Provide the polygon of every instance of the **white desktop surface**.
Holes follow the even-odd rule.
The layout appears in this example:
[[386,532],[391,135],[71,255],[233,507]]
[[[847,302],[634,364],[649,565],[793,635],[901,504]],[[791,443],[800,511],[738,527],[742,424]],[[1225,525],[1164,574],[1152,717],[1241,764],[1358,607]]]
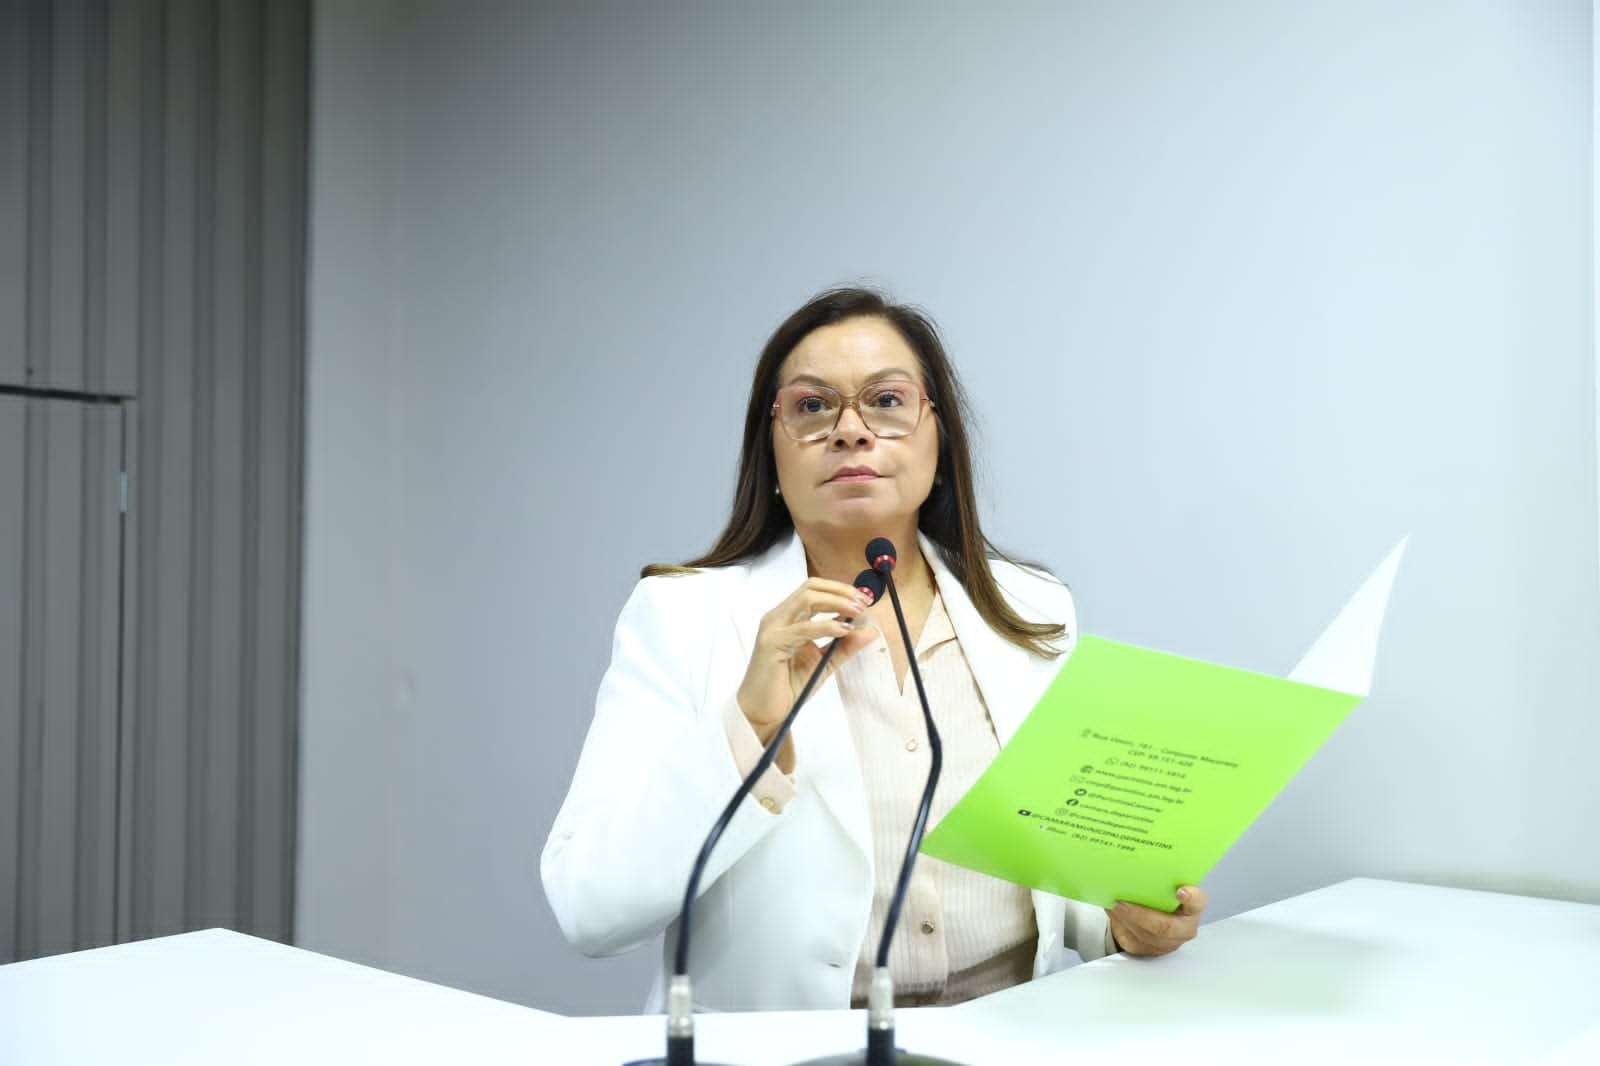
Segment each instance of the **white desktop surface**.
[[456,990],[221,929],[213,929],[0,966],[0,1066],[199,1066],[391,1063],[441,1063],[526,1064],[542,1061],[537,1052],[552,1029],[568,1022],[559,1016]]
[[1600,1026],[1600,906],[1358,878],[1280,902],[1203,928],[1200,937],[1173,955],[1149,961],[1117,956],[955,1008],[981,1017],[986,1031],[1019,1035],[1019,1047],[1044,1048],[1053,1015],[1058,1045],[1080,1052],[1110,1052],[1137,1043],[1136,1062],[1536,1063]]
[[[1207,925],[1195,942],[1162,960],[1106,959],[954,1008],[899,1011],[900,1045],[981,1066],[1086,1061],[1191,1065],[1197,1063],[1538,1063],[1544,1066],[1600,1066],[1600,906],[1371,880],[1353,880]],[[0,1064],[5,1064],[382,1063],[611,1064],[663,1053],[662,1017],[564,1018],[219,930],[0,966]],[[697,1051],[704,1061],[767,1066],[861,1047],[864,1012],[830,1011],[697,1016]]]

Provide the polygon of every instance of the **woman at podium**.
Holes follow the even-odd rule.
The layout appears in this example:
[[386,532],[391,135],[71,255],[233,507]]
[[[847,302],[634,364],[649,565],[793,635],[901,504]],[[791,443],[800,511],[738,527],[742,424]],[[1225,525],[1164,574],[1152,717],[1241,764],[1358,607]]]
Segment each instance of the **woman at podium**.
[[[748,402],[736,491],[726,525],[707,553],[680,566],[648,566],[617,621],[612,657],[571,786],[544,848],[541,870],[547,896],[566,938],[588,955],[620,954],[665,933],[666,958],[673,957],[682,892],[699,843],[777,729],[820,656],[819,641],[840,639],[826,678],[805,704],[774,765],[760,778],[712,854],[696,907],[690,964],[695,1003],[710,1010],[842,1008],[863,1002],[880,931],[930,762],[926,733],[903,642],[887,599],[866,607],[852,583],[871,539],[887,536],[899,549],[895,577],[919,669],[945,748],[931,825],[970,787],[1026,715],[1074,645],[1076,625],[1071,594],[1062,583],[995,550],[979,527],[964,395],[934,325],[923,314],[864,289],[838,289],[816,296],[778,326],[757,362]],[[1072,951],[1088,961],[1111,953],[1164,954],[1194,936],[1205,893],[1188,886],[1174,915],[1125,904],[1110,912],[923,857],[918,860],[889,961],[901,1003],[948,1005],[1061,969]],[[1029,409],[1049,411],[1048,397],[1021,396]]]

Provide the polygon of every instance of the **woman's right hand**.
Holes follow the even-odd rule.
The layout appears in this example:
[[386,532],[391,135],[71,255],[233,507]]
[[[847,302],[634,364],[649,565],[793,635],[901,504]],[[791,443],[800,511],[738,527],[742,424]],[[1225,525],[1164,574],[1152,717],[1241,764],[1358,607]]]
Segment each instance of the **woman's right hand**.
[[846,583],[812,577],[761,618],[750,663],[736,695],[740,707],[763,745],[769,742],[788,713],[824,652],[813,642],[820,638],[841,638],[823,681],[844,661],[874,640],[875,632],[871,626],[852,626],[845,620],[859,618],[870,604],[868,597]]

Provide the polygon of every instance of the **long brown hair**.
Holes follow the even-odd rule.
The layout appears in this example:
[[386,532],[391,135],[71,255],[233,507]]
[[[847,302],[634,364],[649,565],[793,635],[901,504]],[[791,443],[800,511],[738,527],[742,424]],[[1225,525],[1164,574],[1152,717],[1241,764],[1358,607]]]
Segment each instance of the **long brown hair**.
[[967,429],[967,399],[931,319],[916,308],[889,303],[879,292],[861,288],[838,288],[821,293],[788,317],[767,341],[756,366],[747,409],[737,483],[731,514],[722,532],[708,553],[678,566],[652,564],[641,571],[644,577],[731,565],[757,557],[791,534],[794,527],[787,507],[776,493],[777,479],[770,417],[782,364],[802,339],[818,328],[854,318],[880,318],[894,327],[916,354],[941,432],[935,482],[919,513],[918,528],[935,545],[947,567],[961,583],[980,616],[1004,639],[1037,655],[1048,656],[1060,651],[1052,645],[1066,634],[1061,624],[1028,622],[1012,608],[999,589],[988,564],[991,557],[1010,560],[985,537],[979,523]]

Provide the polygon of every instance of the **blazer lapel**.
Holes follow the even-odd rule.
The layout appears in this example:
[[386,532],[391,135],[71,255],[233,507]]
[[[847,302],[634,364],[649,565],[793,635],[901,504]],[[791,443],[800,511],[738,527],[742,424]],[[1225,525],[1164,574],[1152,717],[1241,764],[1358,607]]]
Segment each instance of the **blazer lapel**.
[[959,582],[945,565],[936,547],[924,537],[921,541],[923,554],[933,568],[949,618],[982,696],[1001,745],[1006,744],[1031,710],[1059,667],[1059,663],[1039,658],[996,634],[983,619]]
[[795,590],[808,577],[803,545],[797,536],[791,536],[787,543],[775,546],[749,564],[745,583],[733,612],[735,624],[747,663],[754,646],[762,616]]

